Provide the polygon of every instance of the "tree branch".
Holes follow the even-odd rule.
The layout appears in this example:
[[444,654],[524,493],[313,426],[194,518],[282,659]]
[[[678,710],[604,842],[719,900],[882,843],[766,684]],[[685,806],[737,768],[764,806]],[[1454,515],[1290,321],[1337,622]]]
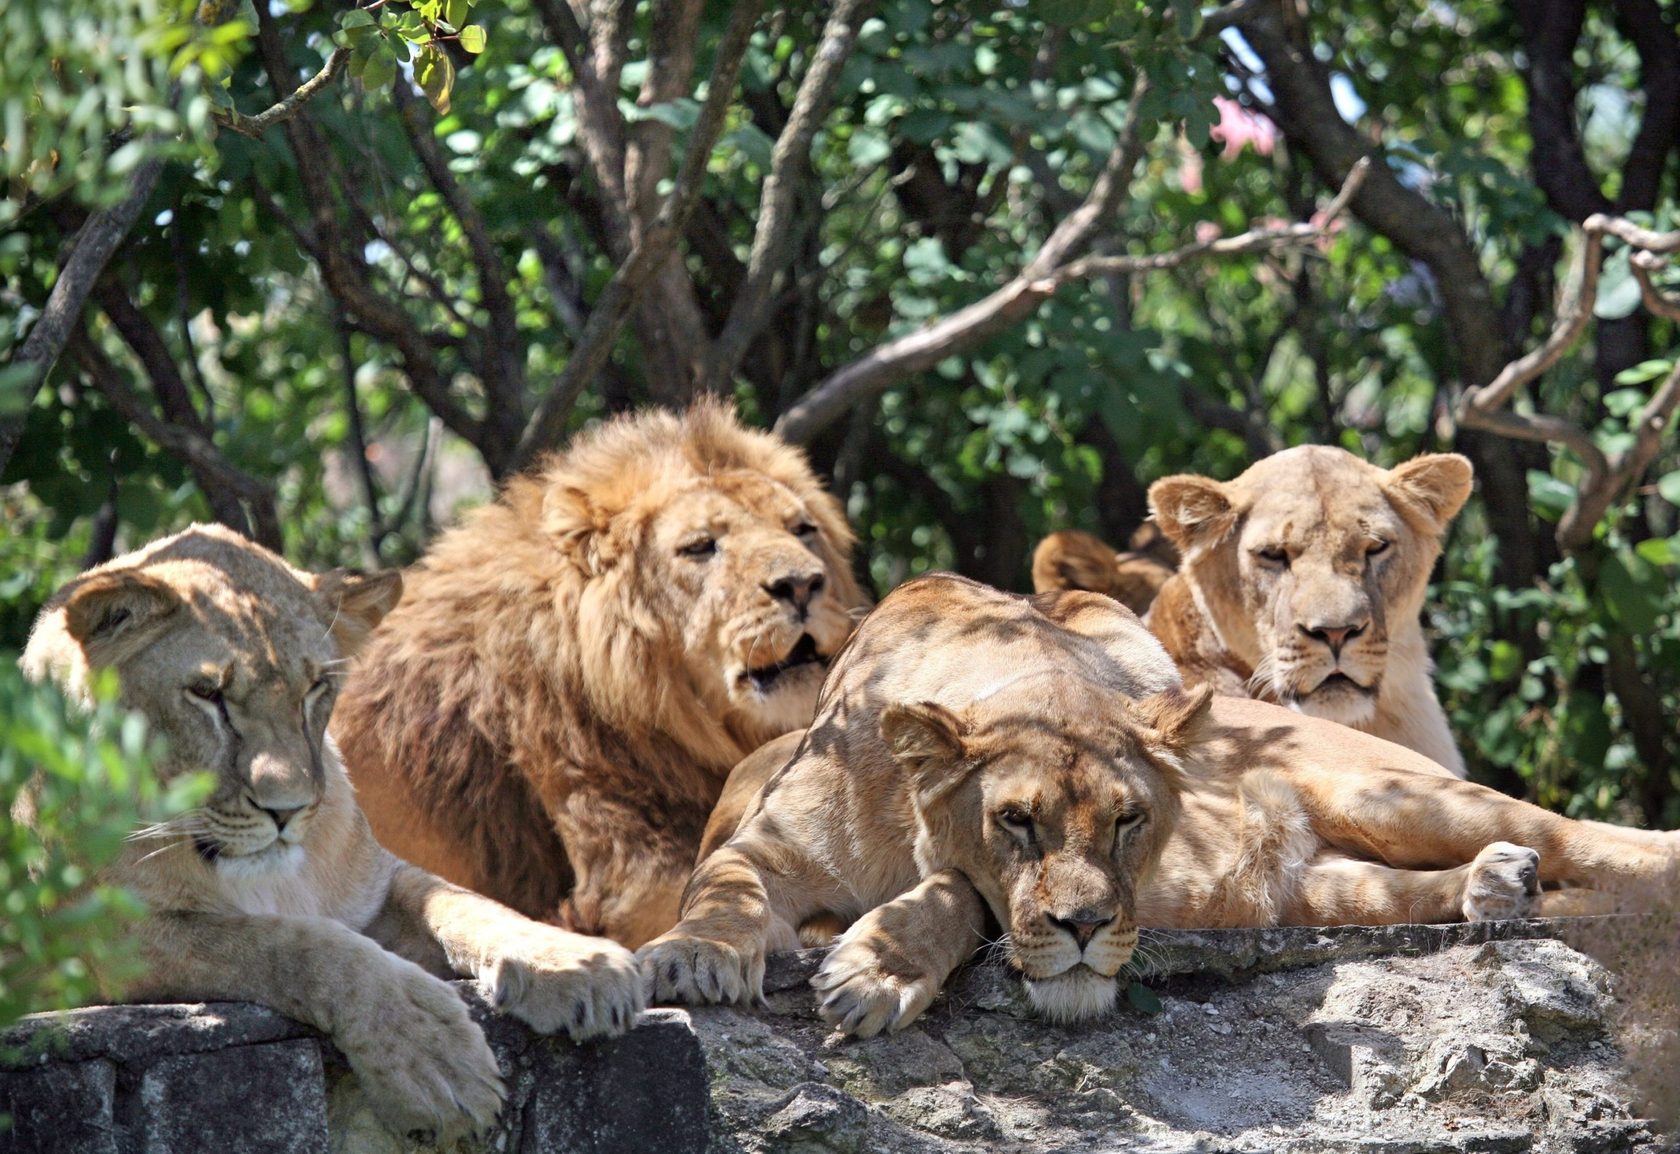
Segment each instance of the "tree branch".
[[736,370],[746,350],[771,315],[773,281],[791,264],[797,236],[795,225],[799,186],[808,166],[812,139],[827,115],[843,66],[854,48],[859,27],[872,0],[837,0],[814,50],[810,64],[796,94],[788,119],[773,148],[771,168],[761,195],[759,216],[749,257],[745,283],[737,295],[728,320],[716,342],[703,375],[703,385],[714,390],[723,389]]
[[135,172],[130,193],[124,200],[89,217],[75,236],[68,259],[63,266],[43,308],[23,344],[12,356],[8,367],[27,369],[18,389],[27,400],[14,416],[0,419],[0,472],[4,469],[22,433],[33,398],[64,351],[97,280],[114,253],[132,229],[144,205],[155,188],[164,160],[154,157],[143,162]]
[[223,126],[248,137],[259,138],[272,126],[283,123],[297,115],[308,101],[332,83],[349,59],[352,52],[348,48],[337,47],[328,57],[321,70],[271,107],[258,114],[246,116],[233,109],[214,109],[212,113],[214,119]]
[[636,248],[608,283],[591,313],[584,332],[556,383],[540,402],[511,458],[510,469],[528,466],[538,454],[558,444],[564,433],[566,420],[578,396],[606,363],[618,334],[642,290],[672,254],[698,198],[712,149],[720,135],[754,25],[763,6],[763,0],[742,0],[733,6],[730,25],[718,47],[704,105],[695,124],[672,190]]
[[159,418],[131,388],[122,373],[84,333],[74,340],[74,354],[93,385],[120,414],[140,429],[151,440],[187,465],[221,522],[278,552],[283,546],[280,526],[274,510],[274,493],[268,485],[232,465],[204,435],[194,429]]
[[1021,273],[991,294],[923,328],[887,342],[830,375],[789,409],[776,424],[777,433],[795,443],[806,443],[841,414],[897,382],[979,342],[1025,318],[1067,283],[1093,275],[1167,270],[1202,256],[1230,255],[1296,245],[1322,237],[1332,220],[1358,191],[1369,168],[1368,162],[1355,163],[1340,191],[1317,223],[1297,223],[1194,244],[1165,253],[1136,256],[1092,256],[1057,265],[1057,254],[1065,257],[1108,212],[1097,211],[1119,197],[1125,172],[1120,163],[1126,156],[1136,163],[1135,138],[1129,145],[1124,137],[1081,207],[1068,217]]
[[1584,427],[1555,415],[1518,413],[1507,408],[1516,391],[1551,367],[1581,338],[1596,301],[1603,237],[1613,234],[1637,250],[1630,257],[1646,301],[1654,310],[1674,306],[1650,283],[1649,272],[1665,256],[1680,251],[1680,231],[1660,234],[1618,217],[1595,214],[1586,219],[1552,332],[1539,348],[1511,362],[1486,387],[1467,389],[1458,400],[1457,417],[1462,426],[1485,429],[1513,438],[1559,444],[1578,454],[1585,470],[1574,501],[1560,520],[1555,534],[1560,549],[1573,554],[1590,545],[1594,528],[1610,507],[1639,478],[1661,450],[1663,438],[1680,401],[1680,365],[1675,368],[1647,401],[1633,427],[1633,443],[1606,455]]

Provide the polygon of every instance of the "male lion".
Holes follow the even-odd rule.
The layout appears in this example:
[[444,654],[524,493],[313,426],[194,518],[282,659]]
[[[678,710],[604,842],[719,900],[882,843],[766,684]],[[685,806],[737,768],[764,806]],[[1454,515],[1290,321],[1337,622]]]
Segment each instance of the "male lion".
[[[989,912],[1036,1008],[1054,1020],[1089,1018],[1111,1005],[1140,926],[1219,926],[1473,920],[1605,908],[1621,886],[1663,886],[1680,858],[1676,836],[1585,826],[1453,777],[1403,747],[1265,703],[1183,690],[1164,648],[1117,602],[1084,591],[1019,598],[947,574],[902,585],[866,619],[829,676],[811,729],[776,741],[738,766],[706,842],[716,849],[698,865],[675,929],[638,951],[656,1000],[739,1001],[759,995],[766,951],[796,947],[796,927],[831,918],[850,925],[814,977],[825,1019],[860,1037],[903,1027],[927,1006],[952,970],[983,943]],[[1541,894],[1539,880],[1569,880],[1588,888]]]
[[[1183,555],[1178,572],[1162,585],[1145,618],[1192,684],[1210,683],[1222,694],[1256,697],[1353,727],[1421,752],[1462,778],[1466,769],[1433,690],[1432,666],[1419,620],[1428,581],[1446,527],[1471,492],[1471,465],[1458,454],[1422,455],[1391,470],[1378,468],[1337,447],[1302,446],[1262,459],[1230,483],[1192,475],[1164,477],[1148,490],[1155,521]],[[1049,579],[1049,573],[1077,573],[1092,567],[1089,543],[1072,539],[1044,562],[1047,578],[1034,587],[1106,589],[1083,582]]]
[[459,997],[439,976],[474,976],[495,1006],[545,1033],[561,1029],[580,1039],[626,1031],[645,1000],[633,958],[618,945],[542,925],[394,858],[374,842],[326,729],[343,662],[401,593],[398,575],[306,574],[224,528],[200,525],[91,570],[65,586],[41,612],[23,656],[25,673],[85,695],[90,669],[115,668],[123,697],[168,741],[159,776],[213,773],[214,790],[201,809],[135,835],[109,879],[139,894],[150,912],[138,931],[150,973],[126,994],[140,998],[238,999],[259,1002],[325,1031],[348,1059],[376,1113],[397,1132],[427,1128],[446,1138],[491,1122],[504,1092],[494,1055]]
[[529,914],[636,945],[670,927],[708,815],[731,767],[761,742],[808,723],[828,659],[846,640],[862,598],[848,567],[852,537],[838,504],[817,482],[801,453],[770,435],[744,428],[716,402],[701,402],[683,415],[652,411],[604,424],[442,536],[408,577],[407,596],[370,640],[352,675],[334,725],[363,805],[379,839],[407,859]]

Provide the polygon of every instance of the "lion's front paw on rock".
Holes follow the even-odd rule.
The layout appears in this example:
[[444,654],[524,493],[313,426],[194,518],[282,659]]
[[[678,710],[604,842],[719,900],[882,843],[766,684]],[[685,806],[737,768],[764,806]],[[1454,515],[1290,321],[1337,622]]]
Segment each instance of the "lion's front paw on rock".
[[481,1029],[472,1020],[464,1003],[449,986],[418,969],[394,975],[390,988],[361,1008],[360,1020],[334,1033],[334,1040],[347,1057],[372,1110],[392,1131],[402,1134],[425,1130],[441,1145],[488,1129],[495,1121],[505,1095],[500,1069]]
[[862,939],[843,940],[828,956],[812,981],[822,999],[818,1013],[839,1030],[864,1039],[883,1031],[896,1032],[920,1016],[937,994],[941,983],[931,977],[894,974],[883,967],[883,959]]
[[512,1015],[542,1033],[564,1032],[577,1041],[626,1033],[648,1001],[641,971],[634,954],[616,943],[543,927],[510,945],[486,979],[487,995],[496,1009]]
[[762,951],[739,948],[724,942],[672,933],[649,943],[636,952],[653,1001],[696,1004],[719,1003],[738,1003],[761,998],[764,967]]
[[1539,854],[1533,849],[1507,842],[1494,842],[1485,847],[1471,863],[1462,903],[1462,911],[1466,920],[1470,922],[1533,917],[1540,899]]

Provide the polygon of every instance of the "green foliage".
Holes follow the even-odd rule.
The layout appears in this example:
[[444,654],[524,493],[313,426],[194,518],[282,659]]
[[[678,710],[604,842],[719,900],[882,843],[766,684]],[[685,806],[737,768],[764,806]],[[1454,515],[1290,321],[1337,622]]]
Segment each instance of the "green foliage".
[[[141,909],[134,896],[101,880],[100,871],[118,857],[127,836],[146,822],[161,821],[188,809],[204,797],[204,782],[189,776],[162,785],[149,770],[158,753],[140,718],[115,706],[115,683],[107,677],[98,683],[94,710],[84,713],[52,687],[25,683],[12,655],[0,650],[0,815],[11,815],[0,823],[0,1028],[25,1013],[72,1007],[95,999],[103,991],[118,990],[142,971],[128,934]],[[23,823],[14,819],[28,811],[34,815]]]

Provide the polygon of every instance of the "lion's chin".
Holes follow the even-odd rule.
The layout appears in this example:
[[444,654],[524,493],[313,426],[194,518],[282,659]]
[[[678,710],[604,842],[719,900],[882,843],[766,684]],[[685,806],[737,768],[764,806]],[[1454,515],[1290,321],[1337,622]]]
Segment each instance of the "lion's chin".
[[1053,977],[1039,979],[1023,978],[1029,999],[1039,1015],[1053,1023],[1071,1023],[1090,1019],[1107,1013],[1114,1007],[1118,994],[1118,983],[1114,977],[1105,977],[1081,963]]
[[248,853],[232,853],[224,850],[211,858],[213,867],[220,876],[235,879],[262,877],[295,873],[301,868],[307,855],[302,845],[288,843],[277,839],[264,848]]

